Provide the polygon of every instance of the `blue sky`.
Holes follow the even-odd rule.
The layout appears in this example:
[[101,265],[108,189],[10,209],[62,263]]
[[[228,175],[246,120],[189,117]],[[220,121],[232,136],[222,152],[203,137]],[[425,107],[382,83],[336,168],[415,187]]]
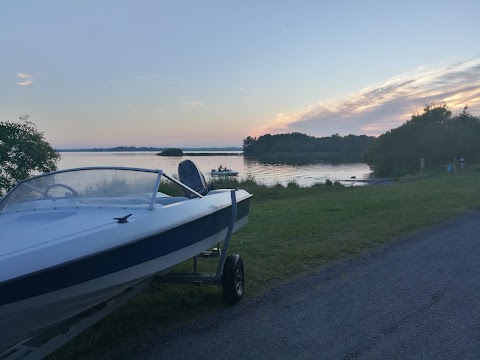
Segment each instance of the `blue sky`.
[[61,148],[118,146],[240,146],[245,136],[297,131],[316,136],[359,134],[378,135],[401,124],[430,102],[446,102],[455,113],[467,103],[473,115],[480,116],[480,2],[471,0],[437,1],[234,1],[24,1],[2,0],[0,4],[0,119],[13,121],[28,113],[52,145]]

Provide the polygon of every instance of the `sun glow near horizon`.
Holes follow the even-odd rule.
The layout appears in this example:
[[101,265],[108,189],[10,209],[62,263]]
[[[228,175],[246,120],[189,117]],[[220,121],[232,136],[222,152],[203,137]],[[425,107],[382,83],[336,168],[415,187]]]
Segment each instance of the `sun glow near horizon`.
[[[432,70],[421,67],[417,70],[409,73],[397,76],[380,84],[370,86],[339,99],[326,100],[289,114],[281,113],[261,127],[252,131],[258,135],[267,133],[296,132],[304,132],[316,136],[328,136],[334,133],[377,136],[391,129],[399,126],[413,115],[422,111],[425,106],[431,103],[446,103],[451,111],[461,111],[467,105],[469,112],[476,116],[480,115],[480,57]],[[324,128],[330,128],[329,132],[325,132]]]

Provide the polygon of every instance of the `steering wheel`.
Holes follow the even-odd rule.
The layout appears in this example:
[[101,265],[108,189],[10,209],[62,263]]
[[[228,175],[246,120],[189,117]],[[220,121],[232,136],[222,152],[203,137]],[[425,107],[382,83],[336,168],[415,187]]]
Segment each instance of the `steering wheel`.
[[72,193],[72,198],[76,198],[79,196],[77,192],[74,189],[67,185],[59,183],[55,183],[47,187],[44,192],[44,198],[56,199],[56,197],[48,194],[48,193],[51,189],[56,187],[60,187],[64,188],[68,190]]

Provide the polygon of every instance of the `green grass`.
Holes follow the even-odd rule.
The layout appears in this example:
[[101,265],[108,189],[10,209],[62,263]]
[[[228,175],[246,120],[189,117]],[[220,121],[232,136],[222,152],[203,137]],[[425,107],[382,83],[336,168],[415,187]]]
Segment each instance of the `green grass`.
[[[230,248],[230,253],[239,253],[244,260],[246,275],[246,296],[252,296],[300,273],[347,258],[380,245],[397,240],[402,236],[443,221],[471,210],[480,208],[480,167],[476,166],[449,176],[439,172],[407,177],[391,185],[344,187],[336,183],[302,188],[295,185],[269,187],[258,185],[251,178],[241,183],[231,179],[219,179],[216,187],[243,188],[253,194],[248,225],[233,236]],[[154,284],[151,288],[138,296],[82,335],[51,358],[64,359],[83,355],[91,357],[122,342],[139,340],[155,328],[168,326],[222,307],[222,295],[220,287]],[[211,259],[209,264],[201,266],[200,271],[212,271],[218,262]],[[181,271],[190,269],[189,264],[178,265]]]

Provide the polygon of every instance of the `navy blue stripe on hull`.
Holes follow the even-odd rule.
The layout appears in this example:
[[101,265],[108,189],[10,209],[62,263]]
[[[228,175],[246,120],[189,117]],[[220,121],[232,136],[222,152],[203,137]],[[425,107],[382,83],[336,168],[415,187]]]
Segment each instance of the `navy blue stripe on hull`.
[[[231,206],[191,222],[147,238],[72,262],[57,266],[4,282],[0,284],[0,306],[58,290],[85,282],[138,265],[143,263],[166,255],[199,242],[219,232],[229,225],[231,214]],[[237,207],[237,220],[248,215],[250,198],[238,202]]]

